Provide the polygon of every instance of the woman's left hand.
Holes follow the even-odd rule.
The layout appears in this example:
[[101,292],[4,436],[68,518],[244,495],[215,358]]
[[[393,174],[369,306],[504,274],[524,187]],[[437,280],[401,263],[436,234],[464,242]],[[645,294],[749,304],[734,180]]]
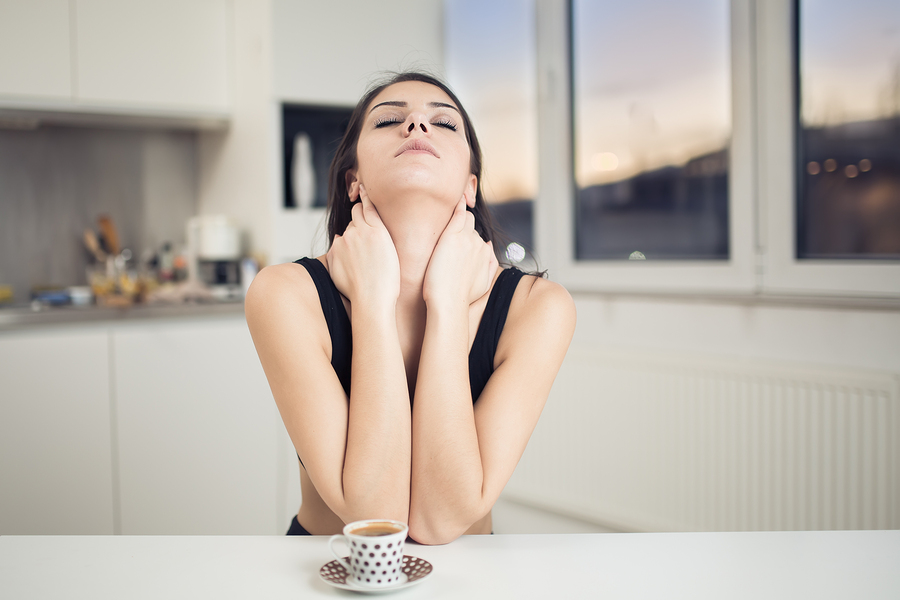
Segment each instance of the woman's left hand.
[[426,271],[423,292],[424,300],[429,304],[436,302],[461,302],[467,306],[485,294],[489,290],[498,266],[491,241],[485,242],[475,229],[475,219],[473,214],[466,210],[466,200],[465,195],[457,205],[435,248]]

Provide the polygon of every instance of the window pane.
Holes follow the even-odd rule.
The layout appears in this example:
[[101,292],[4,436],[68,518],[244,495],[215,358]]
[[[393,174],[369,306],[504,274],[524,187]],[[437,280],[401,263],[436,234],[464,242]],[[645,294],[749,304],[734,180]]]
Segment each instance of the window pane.
[[686,0],[678,2],[659,0],[572,0],[573,85],[576,198],[576,258],[581,259],[727,259],[729,255],[728,218],[728,154],[731,132],[731,83],[728,0]]
[[463,103],[473,122],[483,153],[483,190],[498,224],[516,245],[506,253],[511,263],[521,262],[522,250],[533,248],[532,208],[537,192],[537,104],[535,74],[534,3],[527,0],[445,0],[445,63],[448,81]]
[[900,4],[895,0],[861,0],[853,3],[840,0],[801,0],[799,4],[799,79],[800,108],[798,183],[798,258],[881,258],[900,259]]

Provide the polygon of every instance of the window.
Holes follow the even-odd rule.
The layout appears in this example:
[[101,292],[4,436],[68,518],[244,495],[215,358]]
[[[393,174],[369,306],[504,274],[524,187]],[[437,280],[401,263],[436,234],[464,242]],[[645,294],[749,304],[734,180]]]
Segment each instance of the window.
[[574,169],[577,188],[575,216],[575,254],[577,259],[729,259],[728,186],[731,109],[730,26],[728,0],[687,0],[679,2],[660,0],[573,0],[571,33],[574,122]]
[[483,190],[497,224],[508,235],[507,258],[513,264],[528,262],[534,245],[533,222],[533,207],[538,187],[537,148],[537,105],[535,75],[534,4],[521,0],[446,0],[445,5],[445,62],[448,81],[463,103],[475,127],[483,154]]
[[[713,0],[615,2],[611,0],[447,0],[447,72],[484,136],[487,193],[495,205],[524,197],[534,216],[531,222],[541,267],[572,291],[757,296],[791,295],[898,298],[900,291],[900,5],[889,0],[764,2]],[[504,184],[501,154],[511,149],[521,192]],[[507,40],[508,27],[520,32]]]
[[[859,224],[853,219],[866,213],[857,209],[841,215],[847,204],[864,198],[856,193],[834,193],[842,186],[820,185],[825,176],[840,176],[859,191],[856,178],[848,177],[847,167],[869,168],[854,141],[833,139],[822,145],[824,122],[844,113],[840,120],[857,123],[860,118],[855,111],[827,109],[826,97],[835,108],[851,98],[865,98],[866,90],[850,82],[848,71],[859,70],[870,61],[881,62],[881,57],[868,56],[865,61],[848,70],[842,63],[842,46],[865,47],[890,24],[888,10],[874,24],[849,26],[855,19],[838,9],[840,3],[823,0],[817,2],[759,3],[756,10],[755,95],[758,103],[756,132],[759,212],[757,217],[760,249],[758,290],[765,295],[805,295],[887,299],[900,297],[900,263],[887,253],[878,256],[859,244],[851,254],[834,242],[837,235],[853,233]],[[811,31],[828,22],[843,23],[824,35],[836,35],[823,46]],[[836,217],[846,221],[846,229],[827,230],[820,226]],[[853,3],[854,10],[874,9],[873,3]],[[832,196],[824,203],[820,191]],[[851,128],[838,126],[846,134]],[[851,155],[830,154],[850,151]]]
[[798,12],[798,71],[799,75],[797,257],[809,259],[900,259],[900,3],[882,0],[862,0],[850,3],[839,0],[800,0]]

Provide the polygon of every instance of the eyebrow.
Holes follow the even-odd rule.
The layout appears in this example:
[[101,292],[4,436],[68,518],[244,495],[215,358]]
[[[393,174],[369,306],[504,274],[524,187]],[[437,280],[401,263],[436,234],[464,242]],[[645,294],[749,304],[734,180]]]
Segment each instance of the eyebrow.
[[[370,113],[380,106],[408,107],[408,103],[404,101],[385,101],[374,106],[370,109]],[[433,108],[449,108],[454,110],[459,113],[460,111],[454,106],[450,104],[442,102],[430,102],[426,105]]]

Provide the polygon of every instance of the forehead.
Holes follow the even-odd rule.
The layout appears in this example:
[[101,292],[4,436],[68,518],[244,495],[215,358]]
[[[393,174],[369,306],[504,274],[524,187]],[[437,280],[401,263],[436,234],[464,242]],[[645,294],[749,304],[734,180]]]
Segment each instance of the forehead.
[[406,81],[393,84],[381,91],[371,102],[367,108],[367,112],[379,103],[387,101],[398,101],[408,103],[410,107],[421,107],[430,102],[441,102],[456,106],[456,104],[447,93],[440,88],[429,83],[418,81]]

